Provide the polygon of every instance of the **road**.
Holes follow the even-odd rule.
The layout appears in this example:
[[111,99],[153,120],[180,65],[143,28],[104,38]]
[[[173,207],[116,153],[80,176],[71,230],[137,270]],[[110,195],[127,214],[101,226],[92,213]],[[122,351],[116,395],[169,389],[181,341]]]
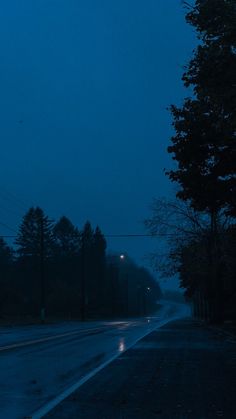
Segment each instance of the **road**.
[[173,419],[236,419],[236,342],[234,334],[225,333],[224,328],[217,328],[189,318],[169,322],[145,337],[74,392],[46,415],[44,419]]
[[0,367],[1,371],[0,384],[0,418],[15,419],[21,419],[27,417],[40,417],[67,395],[73,388],[78,387],[98,370],[109,363],[144,336],[159,327],[174,319],[182,318],[189,314],[188,306],[166,302],[156,316],[139,319],[105,322],[90,322],[86,323],[72,322],[54,325],[20,327],[12,328],[1,328],[0,351]]

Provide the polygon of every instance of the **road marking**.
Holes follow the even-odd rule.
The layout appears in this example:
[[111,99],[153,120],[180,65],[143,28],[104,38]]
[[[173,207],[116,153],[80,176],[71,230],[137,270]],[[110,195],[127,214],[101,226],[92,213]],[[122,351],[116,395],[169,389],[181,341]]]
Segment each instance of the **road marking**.
[[[172,317],[174,318],[169,318],[164,320],[157,325],[154,326],[147,331],[129,345],[121,352],[114,355],[106,361],[84,376],[77,381],[76,383],[69,387],[63,392],[44,405],[32,414],[24,418],[27,419],[40,419],[50,412],[55,407],[69,396],[85,383],[113,361],[118,358],[122,354],[132,347],[140,340],[162,326],[176,319],[176,317]],[[183,315],[177,318],[185,317],[187,315]]]
[[106,326],[101,326],[103,327],[86,329],[83,330],[63,333],[64,334],[55,335],[47,337],[37,339],[9,345],[1,347],[0,348],[0,352],[23,347],[38,344],[36,343],[41,343],[65,337],[87,332],[101,330],[104,328],[106,328]]
[[78,330],[71,332],[67,332],[62,334],[45,337],[36,339],[33,340],[20,342],[0,347],[0,352],[19,348],[45,342],[69,336],[71,336],[82,333],[86,333],[91,331],[95,331],[105,329],[103,330],[107,329],[107,326],[111,326],[116,327],[120,325],[128,324],[128,322],[118,322],[114,325],[115,324],[108,325],[106,324],[99,327],[94,328],[92,327],[88,329],[84,329]]

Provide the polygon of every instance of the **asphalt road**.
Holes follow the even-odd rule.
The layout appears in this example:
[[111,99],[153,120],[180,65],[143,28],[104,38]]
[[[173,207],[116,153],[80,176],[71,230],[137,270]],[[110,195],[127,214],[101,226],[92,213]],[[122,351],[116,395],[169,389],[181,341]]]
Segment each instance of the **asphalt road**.
[[[188,314],[188,306],[166,303],[158,315],[141,319],[126,320],[114,322],[91,322],[84,324],[71,322],[57,325],[33,326],[0,329],[0,418],[7,419],[21,419],[27,417],[31,417],[34,412],[38,412],[42,408],[49,406],[46,410],[50,410],[53,404],[58,403],[57,398],[64,398],[73,386],[80,385],[81,380],[86,380],[88,376],[120,355],[144,336],[162,325],[176,318],[180,318]],[[32,417],[42,417],[42,414],[38,413]]]
[[44,419],[209,419],[236,419],[236,338],[228,335],[215,328],[207,327],[200,323],[189,319],[183,319],[168,323],[147,336],[118,358],[71,395],[48,414]]

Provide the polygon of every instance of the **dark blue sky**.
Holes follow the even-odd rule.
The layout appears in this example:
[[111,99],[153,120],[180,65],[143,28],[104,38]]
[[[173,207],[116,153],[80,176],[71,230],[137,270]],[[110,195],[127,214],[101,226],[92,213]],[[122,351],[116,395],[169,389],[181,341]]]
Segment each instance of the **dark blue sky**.
[[[171,133],[171,120],[166,108],[170,103],[180,103],[186,93],[181,82],[182,67],[189,59],[196,42],[193,32],[185,23],[183,9],[180,0],[80,0],[9,0],[1,3],[0,26],[0,107],[1,153],[0,176],[0,220],[16,229],[23,213],[21,201],[27,206],[40,205],[54,220],[65,213],[79,228],[88,218],[94,225],[99,224],[105,234],[144,233],[142,221],[148,214],[148,205],[154,196],[170,196],[173,187],[165,177],[163,171],[172,164],[166,150]],[[109,242],[109,247],[115,250],[126,250],[139,262],[155,245],[148,239],[117,239]],[[0,231],[4,234],[12,233],[2,226]]]

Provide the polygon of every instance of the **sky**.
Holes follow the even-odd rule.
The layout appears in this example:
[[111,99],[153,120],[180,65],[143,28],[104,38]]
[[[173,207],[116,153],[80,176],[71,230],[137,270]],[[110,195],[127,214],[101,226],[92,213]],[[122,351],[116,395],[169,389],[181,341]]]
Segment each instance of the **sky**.
[[[0,122],[1,148],[0,181],[0,221],[16,231],[23,215],[29,207],[39,205],[54,220],[65,214],[80,229],[87,219],[95,226],[99,225],[105,234],[145,234],[143,220],[150,215],[149,206],[154,197],[173,197],[173,186],[164,174],[164,169],[172,167],[172,161],[166,150],[172,134],[171,119],[167,107],[171,104],[181,104],[184,96],[188,95],[181,82],[183,68],[190,58],[196,43],[195,33],[184,21],[184,11],[181,0],[47,0],[9,0],[0,4]],[[155,240],[148,238],[130,239],[108,239],[108,250],[128,253],[140,264],[148,264],[144,256],[155,249]],[[10,230],[0,224],[0,234],[13,234]]]

